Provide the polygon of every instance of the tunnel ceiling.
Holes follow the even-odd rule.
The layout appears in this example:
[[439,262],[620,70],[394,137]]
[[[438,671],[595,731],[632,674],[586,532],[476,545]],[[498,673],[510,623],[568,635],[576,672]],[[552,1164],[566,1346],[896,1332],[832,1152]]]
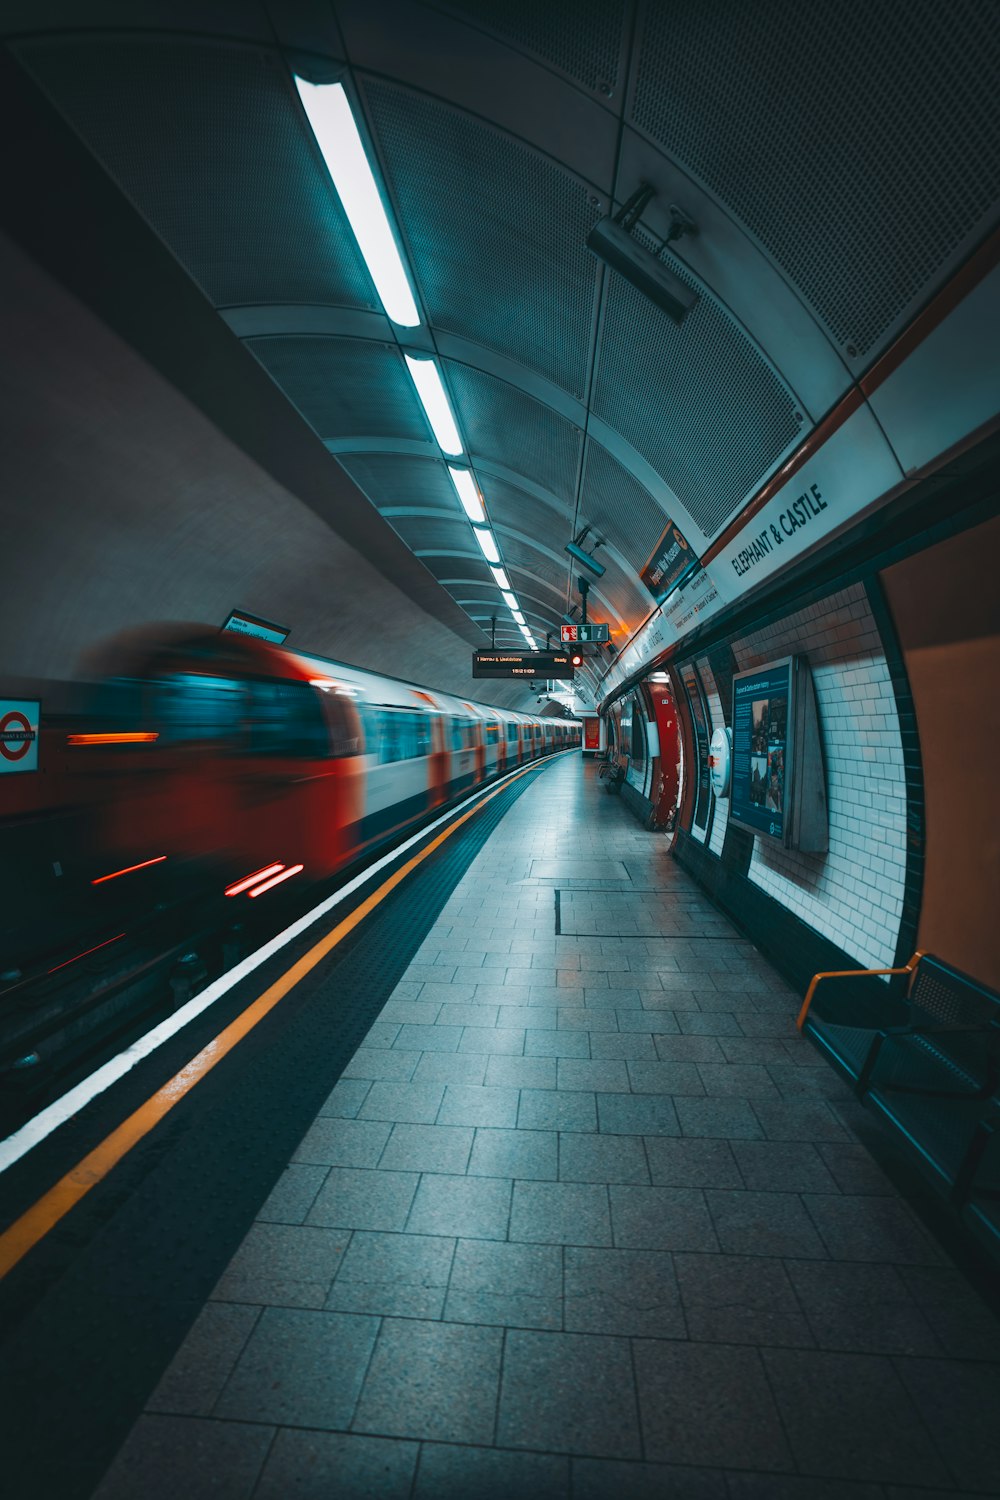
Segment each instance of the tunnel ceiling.
[[[586,526],[606,572],[590,589],[590,618],[608,621],[619,649],[655,605],[638,574],[670,520],[702,554],[977,242],[997,193],[995,162],[998,63],[993,3],[834,3],[587,0],[341,1],[270,6],[205,3],[129,7],[91,4],[66,27],[67,8],[38,6],[10,42],[13,54],[60,111],[347,475],[486,638],[496,614],[498,645],[523,645],[457,498],[403,361],[403,350],[437,358],[513,589],[539,645],[577,601],[574,564],[563,549]],[[421,327],[400,329],[385,316],[299,101],[293,74],[346,84],[389,206],[421,310]],[[662,244],[676,203],[697,227],[659,255],[699,299],[680,325],[587,251],[587,234],[645,181],[655,192],[635,233],[651,250]]]

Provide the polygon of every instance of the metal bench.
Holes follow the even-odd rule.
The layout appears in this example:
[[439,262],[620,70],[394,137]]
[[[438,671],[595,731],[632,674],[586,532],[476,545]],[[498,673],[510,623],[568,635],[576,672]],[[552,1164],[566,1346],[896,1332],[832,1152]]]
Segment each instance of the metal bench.
[[917,952],[903,968],[819,973],[812,978],[797,1024],[852,1084],[859,1098],[874,1108],[900,1133],[933,1183],[1000,1249],[1000,996],[937,958]]

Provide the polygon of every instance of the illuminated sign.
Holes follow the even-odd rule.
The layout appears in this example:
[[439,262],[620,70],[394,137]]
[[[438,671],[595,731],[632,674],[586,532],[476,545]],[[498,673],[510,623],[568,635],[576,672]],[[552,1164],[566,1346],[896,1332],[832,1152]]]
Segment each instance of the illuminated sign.
[[503,679],[520,678],[562,680],[573,680],[574,668],[569,655],[559,652],[537,652],[515,653],[496,650],[480,650],[473,653],[472,674],[474,678],[499,678]]
[[560,630],[560,638],[563,643],[587,643],[606,644],[609,640],[609,626],[607,622],[594,624],[578,625],[561,625]]
[[40,702],[33,700],[0,700],[0,774],[38,771]]
[[698,559],[681,532],[672,522],[668,524],[650,558],[641,570],[639,577],[659,604],[698,564]]
[[223,630],[255,637],[276,644],[282,644],[290,633],[290,628],[283,627],[241,611],[233,611],[222,628]]

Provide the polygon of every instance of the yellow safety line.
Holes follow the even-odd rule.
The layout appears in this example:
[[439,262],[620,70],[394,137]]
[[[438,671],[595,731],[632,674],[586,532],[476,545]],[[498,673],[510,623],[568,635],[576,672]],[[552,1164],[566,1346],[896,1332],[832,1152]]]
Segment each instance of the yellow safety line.
[[537,761],[519,770],[458,817],[417,854],[412,857],[308,951],[187,1064],[26,1211],[0,1237],[0,1280],[5,1276],[46,1234],[146,1136],[271,1010],[396,888],[410,873],[478,811],[520,777],[539,768]]

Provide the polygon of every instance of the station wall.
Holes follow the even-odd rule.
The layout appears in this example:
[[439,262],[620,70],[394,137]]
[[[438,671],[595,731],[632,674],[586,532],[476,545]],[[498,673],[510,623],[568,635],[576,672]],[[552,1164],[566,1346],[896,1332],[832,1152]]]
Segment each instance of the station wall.
[[87,647],[121,630],[154,620],[222,623],[235,606],[292,628],[289,645],[481,700],[534,709],[521,686],[472,681],[471,645],[421,609],[311,509],[248,456],[116,334],[9,242],[0,238],[0,304],[7,354],[0,369],[0,439],[4,469],[0,501],[4,566],[0,611],[4,677],[70,677]]

